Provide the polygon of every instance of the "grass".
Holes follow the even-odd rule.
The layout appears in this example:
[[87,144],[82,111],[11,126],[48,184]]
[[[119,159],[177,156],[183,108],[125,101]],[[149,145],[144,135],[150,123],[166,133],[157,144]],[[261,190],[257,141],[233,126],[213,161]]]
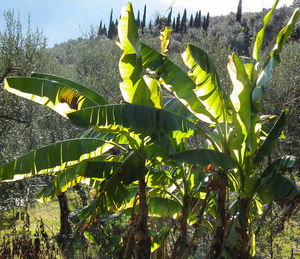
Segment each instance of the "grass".
[[[28,247],[33,248],[37,233],[41,233],[41,221],[42,219],[44,231],[47,235],[47,239],[50,243],[55,245],[55,258],[61,258],[57,251],[58,251],[58,246],[54,239],[60,230],[60,211],[58,199],[56,198],[46,203],[39,203],[34,201],[27,205],[27,208],[15,208],[9,211],[0,212],[0,240],[2,240],[0,247],[0,259],[4,250],[8,251],[10,247],[19,247],[19,252],[24,248],[22,248],[26,243]],[[69,209],[72,211],[82,206],[80,198],[77,192],[71,190],[67,192]],[[85,255],[81,244],[76,242],[75,246],[76,254],[80,253],[79,259],[84,257]],[[53,258],[46,256],[45,251],[41,258]],[[13,254],[14,258],[20,258],[18,254]],[[3,237],[10,242],[5,243]],[[20,240],[24,240],[27,242],[20,242]],[[8,258],[6,256],[4,253],[4,258]],[[29,225],[28,223],[29,218]]]
[[[59,233],[60,227],[60,212],[58,200],[57,198],[43,204],[36,202],[32,203],[27,209],[27,213],[29,214],[30,222],[29,230],[33,239],[36,230],[37,230],[41,220],[43,221],[45,230],[49,238],[53,241],[53,237]],[[290,258],[291,254],[291,248],[300,248],[300,215],[298,210],[298,214],[292,216],[289,222],[285,222],[285,229],[274,237],[273,246],[273,250],[274,258]],[[0,237],[6,235],[11,235],[13,227],[15,226],[18,233],[21,234],[24,232],[24,220],[20,219],[15,219],[16,214],[22,210],[14,209],[14,211],[9,211],[0,213]],[[74,191],[68,191],[67,193],[69,209],[72,211],[81,206],[79,195]],[[269,254],[269,234],[266,232],[261,240],[267,246],[261,250],[257,242],[257,255]],[[90,245],[88,251],[93,254],[92,258],[98,254]],[[300,259],[300,252],[294,252],[294,257],[292,258]],[[76,249],[78,253],[81,249]]]

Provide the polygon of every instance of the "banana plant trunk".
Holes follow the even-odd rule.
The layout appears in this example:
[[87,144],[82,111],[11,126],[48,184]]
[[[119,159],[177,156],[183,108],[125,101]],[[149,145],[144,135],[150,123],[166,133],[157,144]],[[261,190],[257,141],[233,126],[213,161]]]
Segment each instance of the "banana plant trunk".
[[217,197],[217,208],[216,221],[213,239],[211,245],[210,249],[209,254],[207,257],[211,259],[219,258],[220,255],[222,250],[224,239],[224,234],[226,227],[226,182],[227,182],[226,178],[226,174],[223,170],[219,174],[220,179],[215,179],[215,184],[217,187],[218,192]]
[[241,228],[241,252],[243,253],[242,256],[249,256],[249,250],[248,252],[249,242],[249,237],[248,224],[249,214],[250,200],[245,198],[240,200],[240,205],[239,220]]
[[151,252],[151,241],[148,230],[148,208],[146,194],[146,186],[145,177],[143,176],[139,183],[139,190],[137,193],[139,200],[139,209],[138,214],[135,214],[135,208],[136,200],[134,203],[130,224],[123,238],[124,242],[123,250],[117,256],[120,258],[124,258],[129,259],[133,258],[140,259],[149,259]]
[[224,252],[232,258],[246,258],[244,259],[250,258],[249,234],[248,225],[249,215],[249,211],[251,200],[250,198],[241,198],[238,203],[238,212],[234,218],[233,216],[231,227],[230,227],[228,236],[226,238],[224,246]]
[[183,197],[182,215],[179,221],[180,231],[179,235],[175,243],[173,251],[171,257],[171,259],[180,259],[187,258],[188,256],[188,247],[189,249],[187,242],[187,223],[189,212],[189,210],[190,200],[188,196]]
[[139,185],[139,211],[137,219],[136,240],[136,250],[137,258],[142,259],[148,259],[150,258],[151,250],[151,241],[148,230],[148,208],[146,194],[146,187],[145,176],[143,176],[141,180],[140,178]]

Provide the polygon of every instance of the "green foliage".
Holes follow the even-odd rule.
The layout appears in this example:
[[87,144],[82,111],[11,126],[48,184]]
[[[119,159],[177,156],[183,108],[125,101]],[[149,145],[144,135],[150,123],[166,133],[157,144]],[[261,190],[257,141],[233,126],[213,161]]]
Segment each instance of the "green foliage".
[[276,0],[272,8],[267,14],[264,18],[263,23],[263,27],[258,33],[256,37],[256,39],[253,51],[253,58],[258,61],[260,61],[260,51],[263,41],[264,34],[267,26],[270,22],[272,15],[279,1],[277,0]]
[[[147,220],[172,216],[179,229],[170,224],[159,234],[152,232],[153,236],[160,236],[164,239],[152,246],[158,253],[164,250],[165,241],[170,238],[169,233],[176,233],[170,255],[174,258],[185,258],[196,253],[198,240],[209,232],[211,236],[211,249],[208,253],[210,257],[221,256],[228,258],[246,258],[255,254],[255,236],[250,224],[261,212],[263,203],[278,202],[289,207],[288,212],[292,212],[300,195],[298,186],[282,173],[286,170],[291,170],[295,163],[295,156],[286,156],[271,162],[271,150],[281,136],[287,120],[287,109],[277,120],[272,116],[261,116],[261,100],[265,95],[264,87],[273,75],[271,71],[279,64],[283,46],[295,25],[300,10],[295,11],[289,23],[278,34],[276,44],[263,65],[259,65],[261,47],[266,30],[278,1],[276,1],[272,9],[265,17],[263,28],[258,34],[254,45],[253,56],[254,60],[252,64],[249,59],[242,59],[235,52],[231,55],[227,66],[232,86],[230,90],[221,83],[228,81],[224,77],[220,80],[217,73],[218,68],[207,53],[201,48],[188,44],[182,58],[187,68],[180,67],[166,55],[171,48],[168,27],[162,32],[160,52],[141,42],[131,4],[123,8],[118,27],[119,32],[118,45],[123,52],[119,64],[121,80],[120,88],[125,104],[107,104],[104,98],[78,83],[58,77],[35,73],[31,78],[6,78],[5,89],[22,96],[26,92],[28,98],[47,106],[64,116],[74,125],[90,129],[74,139],[41,148],[0,167],[0,179],[8,180],[19,174],[51,173],[56,177],[39,195],[42,200],[50,199],[80,181],[97,190],[89,205],[80,211],[77,230],[86,228],[85,222],[92,224],[97,218],[116,212],[122,215],[131,214],[131,222],[126,233],[121,239],[124,254],[129,258],[134,252],[150,258],[150,240],[147,227]],[[196,137],[199,133],[207,141],[203,147],[192,149],[184,142],[188,136]],[[209,31],[209,13],[202,25]],[[66,108],[63,112],[55,108],[56,104],[64,104]],[[269,163],[265,170],[264,157],[269,157]],[[175,31],[181,30],[176,24]],[[96,239],[88,233],[90,239]],[[163,98],[164,91],[168,97]]]
[[15,18],[15,14],[13,10],[9,10],[3,13],[5,24],[4,30],[0,32],[0,69],[1,83],[4,77],[13,72],[24,74],[31,72],[35,69],[42,70],[45,66],[47,61],[44,56],[43,52],[46,46],[46,41],[42,33],[37,30],[36,32],[32,32],[30,27],[30,23],[29,16],[28,20],[28,24],[27,33],[24,35],[22,27],[20,20],[20,17]]

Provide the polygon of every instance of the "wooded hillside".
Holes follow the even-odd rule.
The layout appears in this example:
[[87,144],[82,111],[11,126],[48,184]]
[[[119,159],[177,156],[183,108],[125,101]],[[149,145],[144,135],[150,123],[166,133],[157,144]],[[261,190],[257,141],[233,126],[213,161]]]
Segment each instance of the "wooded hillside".
[[[16,245],[15,255],[22,256],[22,242],[10,238],[15,222],[24,221],[23,229],[19,230],[34,254],[36,235],[45,249],[40,249],[39,256],[57,257],[106,256],[110,258],[123,254],[128,258],[144,250],[159,258],[202,258],[206,255],[214,259],[214,253],[233,259],[230,248],[238,249],[256,258],[289,257],[293,248],[300,247],[299,181],[300,177],[300,115],[300,23],[295,19],[295,25],[283,46],[284,40],[276,42],[276,37],[294,14],[294,7],[274,9],[271,21],[265,30],[259,59],[252,56],[253,49],[259,45],[257,35],[264,25],[263,18],[270,10],[264,10],[259,13],[232,13],[226,16],[211,17],[198,11],[194,14],[181,13],[173,14],[171,8],[168,15],[147,24],[147,8],[135,11],[135,23],[131,20],[129,4],[127,14],[116,20],[112,17],[116,10],[111,10],[111,18],[108,26],[102,23],[92,26],[90,32],[77,39],[47,48],[47,38],[40,31],[23,33],[22,26],[13,11],[4,12],[6,27],[0,34],[0,203],[0,236],[6,236],[6,241],[0,242],[0,257],[13,253],[11,243]],[[57,159],[65,162],[61,175],[49,166],[49,175],[43,175],[46,169],[38,170],[39,164],[29,162],[29,158],[36,159],[45,145],[52,148],[54,153],[65,148],[68,154]],[[54,222],[56,233],[50,233],[49,225],[40,222],[36,234],[29,224],[37,221],[40,208],[34,199],[41,190],[40,200],[54,199],[49,210],[60,210],[62,217]],[[45,99],[44,84],[56,87],[56,95],[49,94],[43,106],[7,92],[15,87],[21,94],[25,83],[9,77],[27,78],[28,82],[43,82],[41,88],[30,95],[35,102],[39,93]],[[252,80],[261,71],[267,71],[268,66],[274,67],[264,88],[257,87]],[[197,73],[208,78],[213,86],[215,90],[200,97],[199,82],[203,79]],[[58,114],[50,104],[68,103],[72,113]],[[199,95],[195,105],[179,91],[192,84],[190,95]],[[247,84],[261,94],[257,100],[244,92]],[[276,193],[282,186],[274,184],[280,178],[290,189],[289,193]],[[81,157],[91,152],[103,152],[90,163]],[[17,175],[17,167],[27,178],[6,183]],[[153,119],[151,125],[147,124],[149,113],[164,119],[165,123]],[[27,153],[28,157],[6,167],[9,162]],[[233,219],[240,217],[244,205],[246,224]],[[78,157],[67,160],[69,153],[76,152],[79,144]],[[259,64],[259,71],[251,65],[250,77],[248,69],[250,62]],[[247,135],[237,150],[238,136]],[[129,90],[129,85],[143,88],[135,93]],[[132,29],[134,36],[124,33],[123,27]],[[101,177],[93,174],[95,167],[101,168]],[[205,96],[214,96],[214,104],[209,104]],[[99,113],[107,120],[102,125],[99,121]],[[57,244],[54,240],[69,245],[69,249]],[[172,73],[181,77],[182,81],[171,78]],[[82,133],[83,126],[91,127],[89,131]],[[101,142],[101,151],[92,150]],[[73,176],[71,171],[79,174],[83,171],[88,174]],[[237,85],[241,82],[245,86],[242,91]],[[223,225],[218,222],[218,217],[225,221]],[[130,73],[130,63],[136,72]],[[283,33],[289,34],[290,25]],[[264,144],[269,135],[273,138]],[[46,156],[49,163],[55,161]],[[24,171],[31,166],[30,173]],[[237,74],[235,83],[233,75]]]

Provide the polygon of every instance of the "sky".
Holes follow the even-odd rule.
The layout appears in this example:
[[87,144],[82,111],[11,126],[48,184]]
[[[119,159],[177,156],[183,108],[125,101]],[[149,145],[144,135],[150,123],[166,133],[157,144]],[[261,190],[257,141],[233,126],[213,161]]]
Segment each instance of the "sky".
[[[19,15],[24,31],[27,31],[28,17],[30,14],[30,22],[32,30],[40,29],[47,38],[48,47],[52,47],[56,44],[80,37],[84,37],[85,34],[90,31],[91,26],[98,26],[101,20],[107,25],[109,21],[110,12],[113,8],[113,19],[119,18],[122,6],[126,5],[129,2],[125,0],[28,0],[0,0],[0,31],[4,31],[5,23],[3,13],[9,9],[13,9],[16,16]],[[173,9],[173,16],[177,16],[178,12],[183,13],[184,8],[186,8],[188,17],[200,9],[203,16],[208,12],[212,15],[225,15],[231,12],[236,12],[239,0],[132,0],[133,9],[136,16],[138,10],[143,13],[145,3],[147,7],[147,24],[150,20],[154,21],[157,15],[163,16],[167,16],[171,5]],[[262,10],[262,8],[271,8],[275,0],[242,0],[242,12],[254,12]],[[290,6],[294,0],[280,0],[278,6]]]

